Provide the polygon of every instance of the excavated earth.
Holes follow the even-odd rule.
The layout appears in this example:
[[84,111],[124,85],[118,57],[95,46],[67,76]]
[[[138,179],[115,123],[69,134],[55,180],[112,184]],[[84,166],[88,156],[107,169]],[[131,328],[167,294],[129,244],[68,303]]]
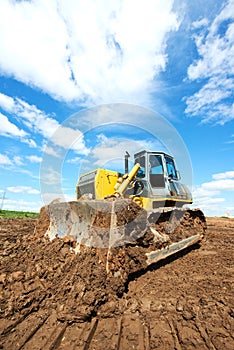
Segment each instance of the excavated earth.
[[1,256],[0,275],[0,349],[96,349],[163,349],[167,350],[174,349],[234,349],[234,315],[233,270],[234,252],[233,248],[234,220],[222,218],[207,218],[208,229],[206,236],[201,245],[147,268],[141,260],[141,247],[137,256],[135,247],[129,247],[126,260],[126,249],[119,253],[118,259],[130,267],[124,278],[109,278],[101,256],[97,257],[95,249],[88,248],[75,255],[71,248],[71,242],[57,239],[50,242],[47,238],[34,236],[35,219],[0,219],[0,252]]

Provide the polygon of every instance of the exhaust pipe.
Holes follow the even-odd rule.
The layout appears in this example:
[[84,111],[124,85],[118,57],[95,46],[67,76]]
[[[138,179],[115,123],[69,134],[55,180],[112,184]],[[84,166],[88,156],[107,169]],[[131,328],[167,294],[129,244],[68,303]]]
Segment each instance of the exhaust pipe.
[[130,155],[126,150],[125,159],[125,174],[128,174],[129,170],[128,159],[130,156]]

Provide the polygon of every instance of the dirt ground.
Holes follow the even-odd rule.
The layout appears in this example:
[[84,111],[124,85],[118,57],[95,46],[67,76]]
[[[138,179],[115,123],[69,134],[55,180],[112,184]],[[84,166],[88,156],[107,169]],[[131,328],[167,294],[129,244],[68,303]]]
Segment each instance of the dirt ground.
[[227,349],[234,350],[234,315],[233,270],[234,252],[233,247],[234,219],[216,218],[207,218],[208,229],[207,234],[200,247],[196,247],[142,271],[132,274],[120,291],[118,285],[108,281],[105,270],[97,261],[95,253],[90,249],[88,259],[85,253],[74,255],[67,243],[57,239],[50,243],[44,238],[35,239],[34,234],[35,219],[0,219],[0,252],[1,256],[0,277],[0,349],[51,349],[80,349],[87,350],[116,349],[120,350],[137,349],[141,350],[156,349],[187,349]]

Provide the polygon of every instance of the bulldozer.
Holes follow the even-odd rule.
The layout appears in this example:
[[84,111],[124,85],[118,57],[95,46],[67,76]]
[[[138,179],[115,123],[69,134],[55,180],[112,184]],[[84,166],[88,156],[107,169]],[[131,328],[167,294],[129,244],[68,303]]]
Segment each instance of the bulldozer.
[[199,209],[191,209],[186,207],[193,202],[191,192],[181,181],[173,156],[164,152],[142,150],[134,155],[134,166],[129,170],[129,155],[127,151],[124,159],[125,167],[124,173],[101,168],[95,169],[80,176],[76,186],[76,200],[69,202],[53,202],[42,208],[36,228],[37,235],[44,235],[52,239],[59,238],[68,243],[76,254],[85,252],[96,255],[100,264],[104,264],[108,276],[124,280],[132,273],[147,268],[148,266],[197,244],[203,239],[206,229],[206,221],[203,212]]

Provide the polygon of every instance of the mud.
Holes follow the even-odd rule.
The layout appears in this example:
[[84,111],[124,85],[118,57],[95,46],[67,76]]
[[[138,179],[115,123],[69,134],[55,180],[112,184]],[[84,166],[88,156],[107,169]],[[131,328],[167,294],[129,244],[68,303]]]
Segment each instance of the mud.
[[[34,232],[35,219],[8,219],[0,220],[0,252],[1,256],[0,279],[0,348],[5,349],[167,349],[234,349],[233,270],[234,253],[233,247],[234,219],[208,219],[208,234],[199,249],[192,249],[145,270],[139,269],[139,265],[144,267],[141,251],[144,247],[129,246],[127,255],[124,246],[118,252],[119,267],[116,269],[117,275],[110,278],[107,274],[105,255],[101,256],[95,249],[88,248],[75,255],[71,249],[71,242],[57,239],[51,242],[46,238],[42,237],[35,239]],[[122,263],[129,267],[121,279],[117,276]],[[108,263],[111,270],[112,257],[108,256]]]

